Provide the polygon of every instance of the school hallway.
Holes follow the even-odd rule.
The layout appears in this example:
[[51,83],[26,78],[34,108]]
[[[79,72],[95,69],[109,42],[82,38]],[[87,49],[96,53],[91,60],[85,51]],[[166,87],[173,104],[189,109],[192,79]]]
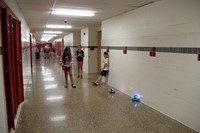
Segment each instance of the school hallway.
[[[0,133],[189,133],[200,132],[200,96],[200,22],[200,0],[87,0],[0,0],[0,80]],[[71,66],[71,57],[73,57],[73,72],[76,89],[69,80],[68,88],[65,88],[64,72],[59,61],[62,56],[66,72]],[[101,83],[99,86],[95,86],[102,77],[98,78],[100,72],[105,75],[109,72],[106,82]],[[83,62],[83,79],[78,78],[77,69],[82,67]],[[140,102],[133,101],[135,96],[139,96]],[[108,93],[112,89],[116,90],[115,94]],[[53,54],[56,58],[52,59]]]
[[98,74],[88,74],[84,73],[83,79],[77,79],[76,64],[73,65],[73,69],[75,80],[76,88],[69,87],[65,88],[64,74],[58,60],[50,58],[45,60],[42,56],[39,60],[33,60],[33,72],[30,76],[30,66],[25,64],[28,62],[28,58],[24,57],[24,78],[25,100],[22,106],[15,133],[195,133],[195,131],[172,119],[145,105],[141,103],[133,102],[130,97],[118,91],[114,94],[109,94],[108,92],[110,87],[103,83],[97,87],[92,85],[92,82],[97,78]]

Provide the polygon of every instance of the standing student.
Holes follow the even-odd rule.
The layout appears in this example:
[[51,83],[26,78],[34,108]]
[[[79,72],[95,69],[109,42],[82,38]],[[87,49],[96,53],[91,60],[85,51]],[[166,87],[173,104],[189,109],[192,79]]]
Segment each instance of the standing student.
[[49,58],[49,49],[50,51],[49,45],[46,45],[44,48],[44,57],[45,59]]
[[106,52],[105,51],[103,55],[104,55],[103,63],[103,67],[102,67],[100,75],[94,83],[93,81],[93,85],[95,85],[95,86],[99,85],[100,81],[101,83],[102,77],[106,77],[109,71],[109,54]]
[[56,50],[54,46],[52,48],[53,59],[55,59],[55,58],[56,52],[55,54]]
[[63,68],[65,75],[65,80],[66,84],[65,87],[68,87],[68,74],[69,74],[71,82],[71,84],[72,88],[76,88],[76,85],[75,87],[72,73],[72,56],[71,51],[69,47],[66,47],[64,50],[64,52],[62,58]]
[[82,77],[83,73],[83,65],[84,51],[83,52],[82,47],[80,44],[78,47],[78,50],[77,50],[75,55],[77,60],[78,70],[78,78],[82,78],[83,76]]

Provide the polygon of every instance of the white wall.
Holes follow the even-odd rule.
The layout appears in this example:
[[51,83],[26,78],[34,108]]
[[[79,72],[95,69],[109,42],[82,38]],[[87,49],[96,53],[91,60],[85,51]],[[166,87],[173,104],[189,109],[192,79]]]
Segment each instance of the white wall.
[[[81,38],[80,31],[76,32],[73,32],[73,46],[77,46],[80,45],[81,42]],[[74,56],[77,50],[77,48],[73,48],[73,52]]]
[[80,31],[76,32],[73,32],[74,37],[73,40],[74,38],[73,42],[74,41],[73,45],[76,46],[80,45],[81,41],[81,38]]
[[4,0],[5,2],[15,14],[21,22],[22,37],[25,38],[29,43],[30,41],[30,30],[24,17],[15,0]]
[[[96,73],[97,71],[97,48],[93,49],[95,50],[90,50],[90,48],[84,48],[85,58],[84,57],[84,62],[83,71],[87,73]],[[89,46],[97,46],[97,34],[98,28],[96,27],[88,27],[81,30],[81,45],[84,46],[88,47]]]
[[[81,39],[80,35],[80,31],[76,32],[74,32],[69,34],[65,36],[64,37],[64,46],[78,46],[80,43],[80,37]],[[77,49],[75,48],[71,48],[72,53],[74,56]]]
[[[123,92],[131,96],[132,96],[136,93],[142,94],[142,102],[157,110],[198,131],[200,131],[200,100],[199,96],[200,92],[200,62],[197,61],[197,55],[191,54],[163,53],[157,53],[156,57],[149,57],[149,52],[133,51],[128,51],[128,55],[123,55],[121,50],[110,50],[110,70],[108,83]],[[135,46],[142,47],[140,46],[155,47],[200,47],[200,0],[162,0],[155,3],[138,9],[116,17],[103,21],[102,26],[102,46]]]
[[[88,46],[88,42],[89,38],[88,33],[89,35],[89,28],[85,28],[81,30],[81,45],[84,47],[84,46]],[[88,53],[88,48],[84,48],[84,53],[85,55],[83,67],[83,71],[87,73],[88,73],[89,69],[88,64],[89,66],[88,61],[89,63],[88,58],[89,54]]]
[[71,33],[65,36],[64,37],[64,46],[73,46],[73,33]]

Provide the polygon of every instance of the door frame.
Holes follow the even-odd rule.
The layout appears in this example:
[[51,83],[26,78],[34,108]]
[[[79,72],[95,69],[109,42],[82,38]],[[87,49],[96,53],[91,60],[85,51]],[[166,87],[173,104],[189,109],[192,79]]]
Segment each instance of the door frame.
[[98,58],[97,56],[98,60],[97,58],[98,62],[97,66],[98,72],[99,74],[101,71],[101,45],[102,35],[102,31],[98,31],[98,42],[97,40],[98,44]]

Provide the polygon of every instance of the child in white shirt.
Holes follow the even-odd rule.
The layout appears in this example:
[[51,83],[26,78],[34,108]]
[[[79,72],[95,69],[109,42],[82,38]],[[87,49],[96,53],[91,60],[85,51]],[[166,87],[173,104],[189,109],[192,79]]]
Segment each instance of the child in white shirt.
[[93,81],[93,85],[97,86],[98,84],[99,86],[100,81],[101,83],[102,77],[106,77],[109,71],[109,54],[106,52],[104,52],[103,56],[104,54],[103,65],[103,66],[101,70],[100,76],[98,78],[94,83]]

